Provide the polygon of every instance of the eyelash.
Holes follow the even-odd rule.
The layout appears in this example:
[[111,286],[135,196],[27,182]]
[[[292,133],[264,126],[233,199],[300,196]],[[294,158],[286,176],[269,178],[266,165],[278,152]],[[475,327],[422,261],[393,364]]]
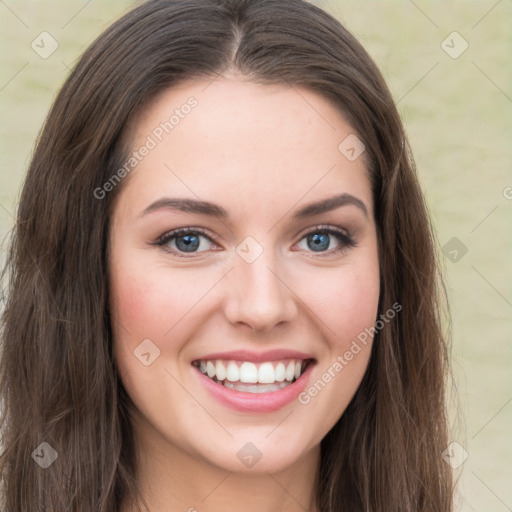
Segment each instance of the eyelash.
[[[331,226],[321,225],[317,225],[301,237],[299,242],[305,239],[309,235],[316,233],[334,235],[339,238],[341,245],[336,249],[328,251],[316,252],[320,257],[339,253],[350,249],[358,245],[355,239],[349,234],[337,228]],[[183,258],[193,258],[198,256],[184,256],[183,253],[164,247],[173,239],[185,235],[201,235],[216,244],[215,240],[201,228],[178,228],[163,235],[153,244],[162,248],[165,252],[170,253]],[[315,254],[315,251],[309,251],[311,252]]]

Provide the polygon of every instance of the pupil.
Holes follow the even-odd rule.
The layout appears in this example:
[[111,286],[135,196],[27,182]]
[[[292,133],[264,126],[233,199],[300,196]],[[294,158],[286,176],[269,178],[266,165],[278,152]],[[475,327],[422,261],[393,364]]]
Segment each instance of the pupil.
[[[186,252],[193,252],[198,248],[199,244],[199,237],[195,235],[182,235],[176,239],[176,244],[179,250]],[[308,242],[312,242],[312,246],[309,247],[315,251],[322,251],[327,249],[329,245],[329,235],[324,233],[320,234],[316,233],[308,236]]]
[[[197,249],[199,245],[199,237],[195,235],[184,235],[177,238],[176,241],[177,248],[186,252],[191,252]],[[181,241],[184,243],[180,244],[180,242]]]
[[319,251],[327,249],[329,245],[329,240],[328,235],[324,233],[325,234],[314,234],[309,236],[309,241],[313,241],[313,245],[312,249],[315,251]]

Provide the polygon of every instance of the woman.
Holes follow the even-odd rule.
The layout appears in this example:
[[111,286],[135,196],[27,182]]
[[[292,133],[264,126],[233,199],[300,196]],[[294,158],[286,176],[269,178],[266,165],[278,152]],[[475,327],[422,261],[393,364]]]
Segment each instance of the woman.
[[8,266],[10,281],[4,319],[1,369],[3,452],[0,465],[3,485],[3,510],[150,511],[176,510],[451,511],[452,475],[441,456],[448,443],[443,389],[448,357],[440,323],[438,275],[432,231],[401,121],[383,78],[362,46],[332,16],[301,0],[155,0],[134,9],[102,34],[87,50],[60,91],[40,137],[22,193]]

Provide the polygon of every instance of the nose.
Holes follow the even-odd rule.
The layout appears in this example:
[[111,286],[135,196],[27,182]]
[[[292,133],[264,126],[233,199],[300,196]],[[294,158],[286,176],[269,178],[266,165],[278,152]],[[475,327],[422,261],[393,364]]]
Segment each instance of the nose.
[[282,271],[280,272],[273,259],[266,256],[266,251],[252,263],[248,263],[241,258],[237,258],[233,271],[229,273],[229,280],[227,284],[228,295],[225,308],[225,316],[232,325],[238,325],[243,324],[250,327],[254,330],[267,333],[277,326],[291,322],[297,317],[297,299]]

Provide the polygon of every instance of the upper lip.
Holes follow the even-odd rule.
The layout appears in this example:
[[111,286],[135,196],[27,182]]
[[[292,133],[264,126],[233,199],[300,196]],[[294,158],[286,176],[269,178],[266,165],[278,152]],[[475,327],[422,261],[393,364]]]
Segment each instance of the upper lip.
[[306,360],[315,358],[311,355],[303,352],[293,350],[281,349],[275,349],[269,351],[261,352],[257,352],[246,350],[242,350],[222,352],[211,353],[195,359],[195,361],[202,360],[233,360],[255,362],[253,363],[289,359],[299,359]]

